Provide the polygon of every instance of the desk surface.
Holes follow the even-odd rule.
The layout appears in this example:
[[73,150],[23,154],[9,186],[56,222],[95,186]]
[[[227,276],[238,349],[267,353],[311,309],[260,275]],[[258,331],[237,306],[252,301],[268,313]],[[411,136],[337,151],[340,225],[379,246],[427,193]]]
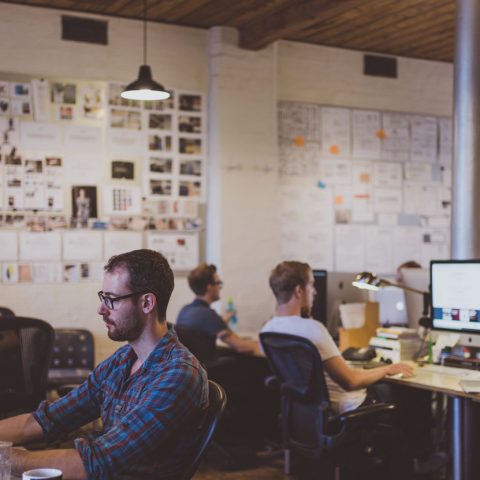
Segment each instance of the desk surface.
[[412,362],[406,362],[411,364],[414,368],[414,373],[412,377],[408,378],[399,378],[385,377],[385,381],[407,385],[417,388],[440,392],[458,397],[467,397],[473,400],[480,402],[480,394],[470,393],[465,393],[459,384],[460,380],[471,379],[472,376],[469,370],[465,370],[465,373],[460,376],[447,369],[437,365],[433,370],[426,367],[419,366]]

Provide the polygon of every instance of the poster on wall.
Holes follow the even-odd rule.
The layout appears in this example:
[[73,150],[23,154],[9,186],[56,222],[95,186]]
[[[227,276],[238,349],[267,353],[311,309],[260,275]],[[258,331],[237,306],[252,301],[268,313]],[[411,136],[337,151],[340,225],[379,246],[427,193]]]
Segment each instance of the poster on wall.
[[72,208],[72,227],[87,227],[89,218],[97,218],[98,215],[97,210],[97,187],[89,185],[79,185],[75,186],[72,186],[71,190]]

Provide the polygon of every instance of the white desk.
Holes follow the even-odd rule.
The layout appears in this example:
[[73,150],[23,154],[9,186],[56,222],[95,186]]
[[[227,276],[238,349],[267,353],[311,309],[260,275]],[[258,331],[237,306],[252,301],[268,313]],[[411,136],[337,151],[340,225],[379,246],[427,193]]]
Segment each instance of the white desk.
[[406,386],[443,393],[451,399],[451,407],[452,459],[452,480],[473,480],[479,478],[479,471],[475,463],[479,462],[476,453],[479,445],[476,441],[477,437],[469,428],[480,430],[480,424],[475,420],[480,417],[480,394],[470,394],[463,391],[459,384],[461,379],[478,379],[479,373],[463,369],[460,374],[448,367],[434,366],[416,366],[413,377],[400,379],[386,377],[385,380]]

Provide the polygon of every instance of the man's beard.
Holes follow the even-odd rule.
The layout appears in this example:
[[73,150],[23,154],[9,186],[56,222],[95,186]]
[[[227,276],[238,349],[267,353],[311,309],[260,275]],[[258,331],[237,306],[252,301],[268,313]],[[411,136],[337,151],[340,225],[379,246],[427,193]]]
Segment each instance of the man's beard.
[[110,339],[116,341],[127,341],[129,342],[137,340],[143,331],[145,326],[144,324],[138,316],[132,316],[126,323],[120,326],[116,325],[112,328],[108,329],[107,334]]

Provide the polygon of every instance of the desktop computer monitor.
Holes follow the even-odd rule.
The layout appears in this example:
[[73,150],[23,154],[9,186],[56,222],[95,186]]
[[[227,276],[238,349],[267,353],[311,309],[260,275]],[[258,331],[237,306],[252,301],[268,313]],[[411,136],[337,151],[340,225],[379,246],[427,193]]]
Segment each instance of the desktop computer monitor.
[[363,290],[353,286],[352,282],[358,272],[354,273],[344,272],[328,272],[327,297],[327,327],[330,333],[334,338],[338,336],[338,329],[341,323],[339,309],[339,305],[347,303],[363,302],[367,302],[368,298],[367,290]]
[[480,347],[480,260],[453,260],[439,261],[431,261],[430,272],[432,294],[431,309],[433,325],[434,330],[454,332],[460,335],[457,345]]
[[327,270],[313,270],[314,286],[316,290],[316,294],[312,308],[311,314],[312,318],[321,322],[326,325],[327,321]]
[[405,293],[402,289],[392,286],[387,286],[376,291],[372,292],[372,300],[378,302],[379,306],[379,310],[380,322],[382,326],[408,326],[408,321],[406,307]]

